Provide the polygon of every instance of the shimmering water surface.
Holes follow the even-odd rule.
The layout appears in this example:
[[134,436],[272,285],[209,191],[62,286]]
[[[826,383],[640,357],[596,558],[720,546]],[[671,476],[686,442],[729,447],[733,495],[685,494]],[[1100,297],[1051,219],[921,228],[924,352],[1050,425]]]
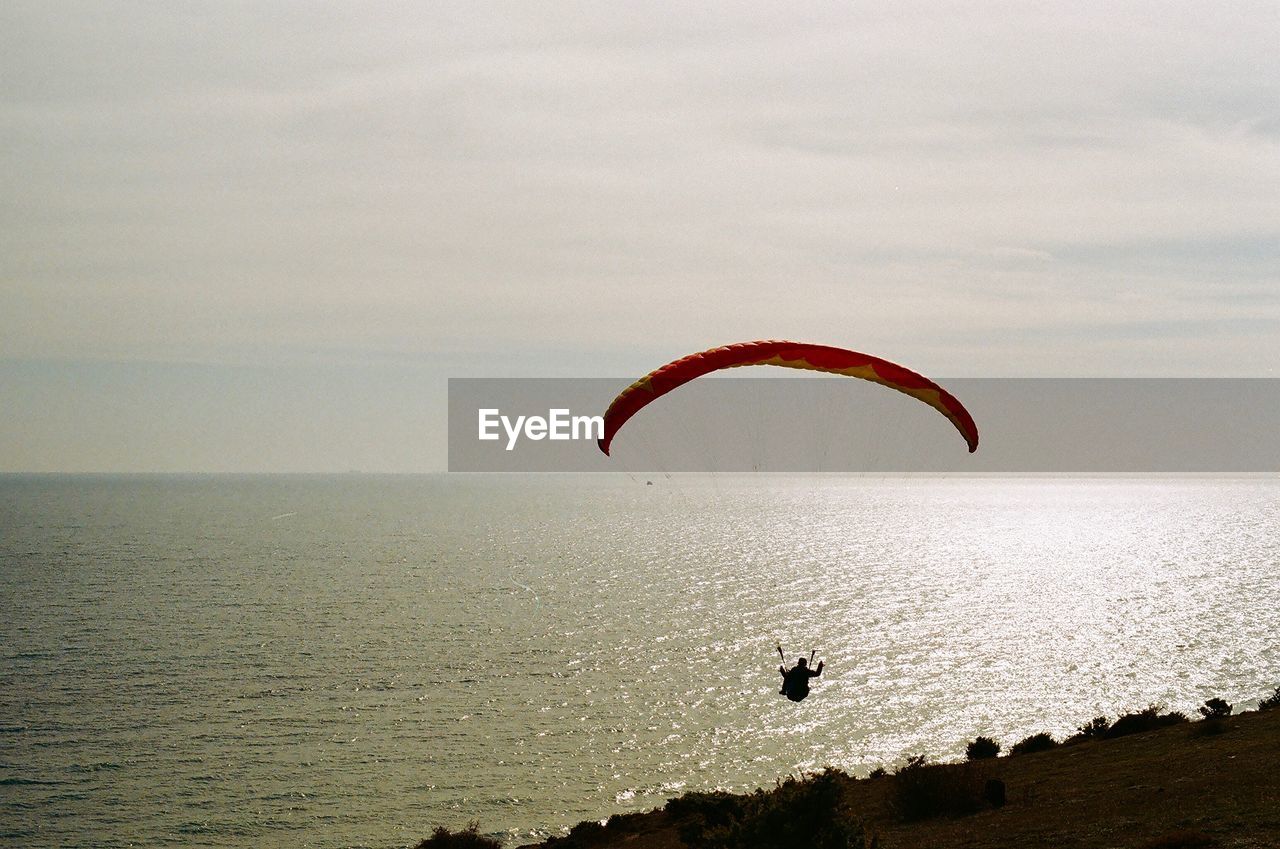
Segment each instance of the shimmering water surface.
[[[340,477],[0,477],[0,842],[17,846],[394,847],[416,842],[438,823],[456,827],[474,819],[515,843],[618,811],[652,807],[688,788],[754,789],[788,773],[831,764],[859,774],[917,752],[955,758],[977,733],[1009,742],[1041,730],[1062,734],[1090,717],[1159,702],[1188,712],[1212,695],[1246,706],[1280,681],[1280,480],[714,478],[639,480],[628,477]],[[793,656],[816,647],[829,663],[810,700],[796,706],[778,696],[776,640]]]

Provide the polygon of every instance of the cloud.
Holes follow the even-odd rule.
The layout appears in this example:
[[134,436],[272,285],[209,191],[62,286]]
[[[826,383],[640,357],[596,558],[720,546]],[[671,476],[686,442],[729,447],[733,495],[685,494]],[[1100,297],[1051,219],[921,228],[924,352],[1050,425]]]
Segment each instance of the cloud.
[[[931,3],[660,5],[620,3],[402,4],[370,12],[357,4],[77,5],[10,2],[0,14],[0,358],[244,364],[361,362],[538,363],[554,371],[609,363],[640,372],[660,356],[730,339],[786,335],[854,345],[955,374],[1202,373],[1225,362],[1244,375],[1280,354],[1280,336],[1257,337],[1241,313],[1272,321],[1280,307],[1280,231],[1280,25],[1271,3],[1079,4],[1068,7]],[[1064,357],[1063,338],[1096,350]],[[1181,321],[1177,335],[1142,330]]]

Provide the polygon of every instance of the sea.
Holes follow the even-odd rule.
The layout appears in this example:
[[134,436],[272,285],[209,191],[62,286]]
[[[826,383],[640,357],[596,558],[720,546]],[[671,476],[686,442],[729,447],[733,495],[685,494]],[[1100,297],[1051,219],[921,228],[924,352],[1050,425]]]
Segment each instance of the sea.
[[[554,835],[580,821],[656,807],[687,790],[750,790],[829,765],[859,776],[921,753],[934,760],[958,759],[978,734],[1009,744],[1038,731],[1064,736],[1089,719],[1158,704],[1191,714],[1211,696],[1248,709],[1280,683],[1280,478],[998,478],[571,475],[349,475],[321,476],[0,476],[0,844],[18,847],[407,847],[441,827],[477,826],[512,846]],[[796,704],[779,695],[779,645],[789,665],[813,652],[827,664],[808,699]]]

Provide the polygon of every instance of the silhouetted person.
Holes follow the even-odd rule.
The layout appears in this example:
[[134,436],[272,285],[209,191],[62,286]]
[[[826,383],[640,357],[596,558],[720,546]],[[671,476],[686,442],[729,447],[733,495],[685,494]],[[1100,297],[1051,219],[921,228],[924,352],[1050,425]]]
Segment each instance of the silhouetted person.
[[795,666],[788,670],[783,666],[779,666],[779,671],[784,680],[780,693],[796,703],[802,700],[809,694],[809,679],[821,675],[825,662],[820,660],[816,669],[808,669],[808,663],[805,657],[799,657]]

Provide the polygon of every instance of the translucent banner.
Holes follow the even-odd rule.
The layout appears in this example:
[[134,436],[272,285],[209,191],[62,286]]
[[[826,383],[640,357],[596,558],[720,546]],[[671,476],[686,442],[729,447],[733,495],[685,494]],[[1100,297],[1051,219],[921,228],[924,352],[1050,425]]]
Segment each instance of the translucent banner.
[[607,406],[634,379],[450,379],[449,384],[449,470],[455,472],[803,473],[1034,474],[1266,474],[1280,472],[1280,379],[958,379],[938,381],[971,412],[981,439],[973,454],[950,421],[920,400],[862,380],[788,375],[784,377],[702,378],[673,391],[642,408],[617,432],[607,457],[598,447]]

